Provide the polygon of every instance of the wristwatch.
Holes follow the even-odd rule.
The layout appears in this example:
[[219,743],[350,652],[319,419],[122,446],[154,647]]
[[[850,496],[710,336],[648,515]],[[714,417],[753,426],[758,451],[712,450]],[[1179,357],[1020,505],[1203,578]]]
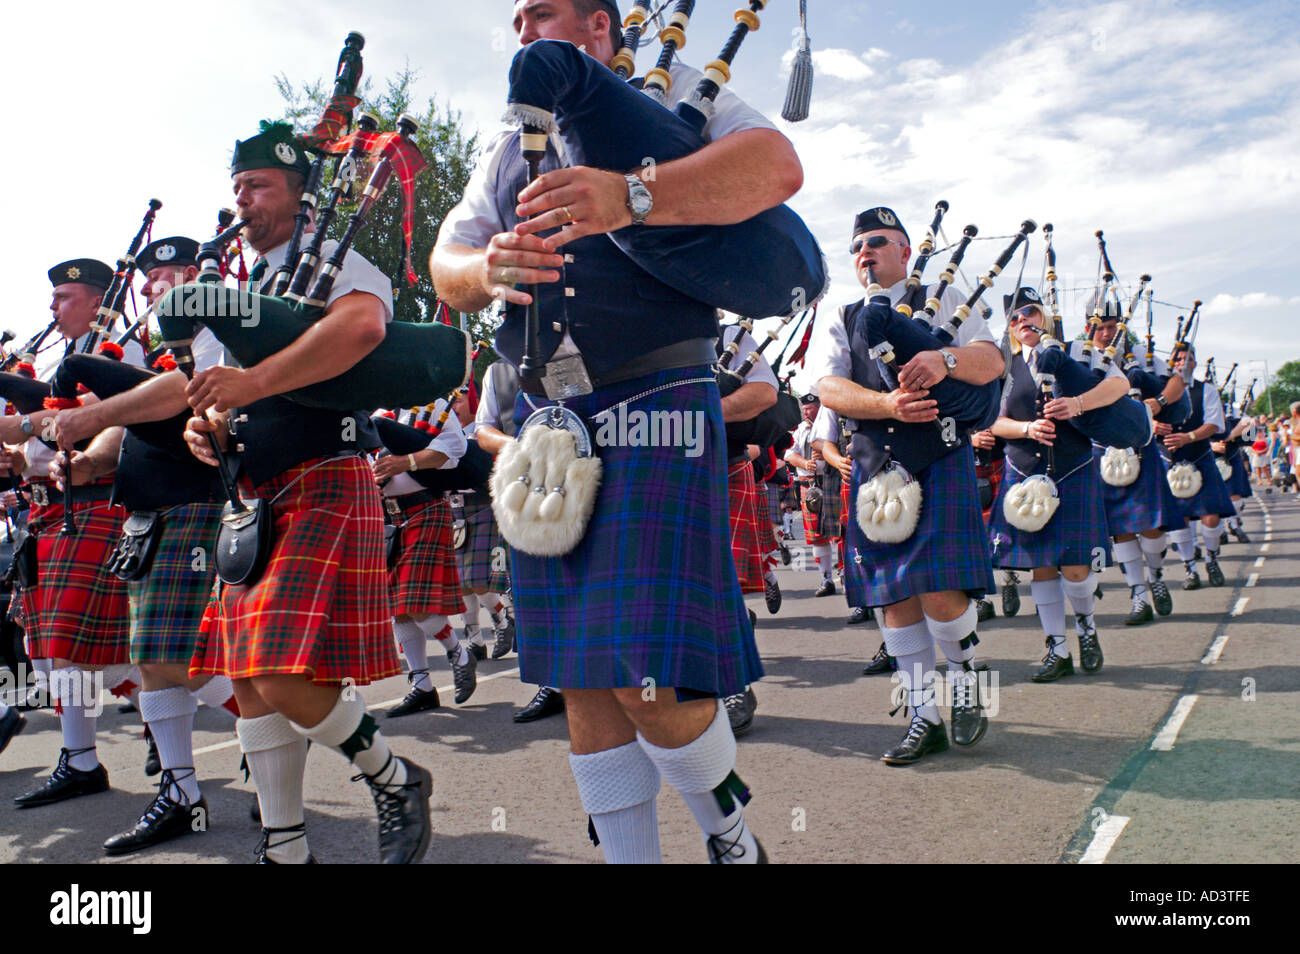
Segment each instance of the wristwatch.
[[955,369],[957,362],[956,355],[947,349],[939,349],[939,352],[942,356],[947,369],[950,372]]
[[34,433],[34,426],[32,422],[30,414],[23,414],[20,419],[20,428],[25,435],[32,436]]
[[1162,408],[1167,407],[1167,401],[1162,392],[1161,394],[1157,395],[1155,399],[1156,401]]
[[639,176],[632,173],[624,174],[628,187],[627,207],[632,214],[632,225],[643,225],[653,208],[653,197]]

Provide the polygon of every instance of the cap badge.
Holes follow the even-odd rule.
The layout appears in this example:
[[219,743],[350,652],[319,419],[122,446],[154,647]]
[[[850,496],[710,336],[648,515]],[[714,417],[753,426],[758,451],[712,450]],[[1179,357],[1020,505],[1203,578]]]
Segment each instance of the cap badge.
[[291,165],[295,163],[297,158],[296,152],[292,146],[285,142],[278,142],[274,148],[274,152],[277,158],[283,163],[287,165]]
[[157,261],[164,262],[169,261],[175,257],[177,253],[176,247],[169,245],[163,245],[157,249],[154,256]]
[[79,278],[81,274],[81,270],[75,266],[71,266],[66,271],[66,277],[71,280],[75,280]]
[[1039,297],[1033,289],[1025,288],[1023,294],[1027,300],[1034,301],[1038,301]]
[[893,226],[897,224],[897,220],[887,209],[879,209],[877,212],[877,217],[882,224],[886,226]]

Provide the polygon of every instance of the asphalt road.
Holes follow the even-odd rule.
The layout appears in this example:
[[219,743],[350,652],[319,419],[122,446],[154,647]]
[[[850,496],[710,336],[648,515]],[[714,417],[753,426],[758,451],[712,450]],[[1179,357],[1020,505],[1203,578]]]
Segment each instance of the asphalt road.
[[[1141,628],[1123,627],[1129,600],[1118,569],[1107,570],[1097,619],[1106,661],[1103,671],[1039,686],[1027,680],[1044,650],[1026,583],[1020,615],[983,624],[979,661],[990,665],[997,681],[997,712],[986,738],[970,750],[953,749],[907,768],[885,766],[878,755],[902,739],[903,717],[890,718],[890,677],[863,677],[860,668],[881,642],[874,624],[846,627],[844,597],[811,598],[817,581],[806,549],[780,575],[786,603],[774,617],[752,596],[767,675],[757,687],[759,707],[754,729],[741,740],[738,772],[755,793],[747,815],[774,862],[1224,862],[1293,861],[1300,824],[1300,671],[1290,650],[1300,632],[1292,594],[1300,569],[1300,501],[1275,493],[1249,505],[1246,522],[1252,544],[1228,543],[1221,560],[1229,585],[1183,594],[1179,564],[1167,562],[1175,614]],[[380,723],[395,750],[430,768],[435,778],[432,862],[598,862],[568,767],[563,717],[517,726],[510,716],[533,692],[518,681],[515,655],[480,665],[481,685],[467,705]],[[99,753],[111,776],[112,792],[20,812],[9,801],[48,774],[60,745],[57,721],[50,711],[28,713],[29,725],[0,758],[0,861],[106,863],[99,846],[107,836],[130,826],[152,798],[138,716],[107,708],[100,724]],[[196,721],[196,762],[211,812],[211,830],[112,863],[249,863],[258,835],[229,715],[203,708]],[[316,746],[309,755],[306,794],[311,849],[323,864],[375,860],[375,819],[369,795],[341,756]],[[696,863],[705,859],[700,835],[680,798],[666,787],[658,800],[664,860]],[[371,707],[384,709],[406,693],[405,679],[394,678],[362,690]],[[1151,749],[1172,715],[1186,713],[1170,749]],[[450,673],[444,666],[436,682],[449,704]]]

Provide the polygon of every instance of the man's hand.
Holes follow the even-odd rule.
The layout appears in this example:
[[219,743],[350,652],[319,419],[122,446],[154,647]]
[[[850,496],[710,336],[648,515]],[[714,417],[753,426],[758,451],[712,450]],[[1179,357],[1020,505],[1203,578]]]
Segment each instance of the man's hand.
[[377,459],[373,466],[376,483],[381,483],[400,473],[409,472],[409,459],[405,456],[390,455]]
[[1155,398],[1147,398],[1143,402],[1150,411],[1153,417],[1161,413],[1164,409]]
[[532,302],[531,295],[515,286],[558,282],[560,275],[558,270],[563,264],[563,256],[552,251],[539,236],[506,232],[493,236],[484,252],[479,278],[481,289],[495,299],[503,299],[510,303],[526,305]]
[[836,469],[846,481],[851,479],[852,458],[839,453],[837,447],[831,442],[824,442],[822,446],[827,463]]
[[516,213],[525,220],[515,227],[516,234],[524,236],[561,226],[561,231],[545,239],[547,249],[553,250],[583,236],[614,231],[632,224],[632,215],[627,206],[628,183],[620,173],[577,166],[544,173],[520,191]]
[[905,391],[915,392],[930,388],[947,377],[948,370],[943,357],[938,351],[928,350],[919,353],[900,368],[899,379],[900,388]]
[[1047,419],[1040,419],[1030,423],[1029,431],[1027,436],[1047,446],[1053,446],[1056,434],[1054,422]]
[[216,366],[195,374],[186,388],[186,396],[191,408],[200,416],[210,408],[220,413],[224,413],[235,407],[247,406],[275,392],[265,390],[260,383],[256,371],[224,366]]
[[996,439],[991,430],[985,430],[972,433],[970,439],[972,446],[978,449],[991,449],[995,446]]
[[1219,454],[1226,454],[1227,451],[1226,442],[1220,441],[1211,442],[1211,448],[1214,453]]
[[60,410],[51,423],[52,432],[49,436],[64,450],[71,449],[76,444],[97,434],[102,428],[96,420],[98,405],[93,404]]
[[1057,420],[1069,420],[1082,413],[1082,400],[1078,397],[1063,397],[1053,399],[1045,404],[1043,412],[1046,418]]
[[26,467],[25,457],[21,450],[17,449],[10,450],[0,445],[0,472],[7,471],[19,476]]
[[1164,437],[1170,435],[1172,432],[1172,425],[1168,423],[1156,421],[1154,424],[1154,434],[1158,437]]
[[928,399],[928,390],[909,391],[897,389],[887,394],[885,400],[892,418],[905,423],[924,423],[938,419],[937,400]]
[[1192,439],[1191,434],[1179,432],[1181,433],[1171,433],[1165,437],[1164,442],[1167,449],[1172,450],[1177,450],[1191,443]]
[[[72,486],[82,486],[92,481],[95,477],[93,462],[85,453],[78,451],[72,451]],[[54,456],[49,465],[49,473],[59,490],[63,490],[67,472],[66,462],[67,456],[64,452]]]
[[226,448],[228,431],[228,424],[224,416],[209,413],[204,417],[191,417],[187,422],[183,437],[191,453],[199,460],[212,466],[217,466],[217,460],[212,451],[207,435],[215,434],[219,445],[224,452]]

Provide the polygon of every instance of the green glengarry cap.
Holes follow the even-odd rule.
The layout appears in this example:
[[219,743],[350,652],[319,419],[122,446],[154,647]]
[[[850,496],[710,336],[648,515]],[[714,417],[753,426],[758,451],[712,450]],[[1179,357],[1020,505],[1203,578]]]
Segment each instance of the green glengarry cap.
[[309,171],[310,164],[305,151],[289,124],[282,122],[272,122],[262,121],[260,134],[242,141],[236,141],[232,157],[231,176],[245,171],[264,168],[272,168],[296,171],[305,178]]

